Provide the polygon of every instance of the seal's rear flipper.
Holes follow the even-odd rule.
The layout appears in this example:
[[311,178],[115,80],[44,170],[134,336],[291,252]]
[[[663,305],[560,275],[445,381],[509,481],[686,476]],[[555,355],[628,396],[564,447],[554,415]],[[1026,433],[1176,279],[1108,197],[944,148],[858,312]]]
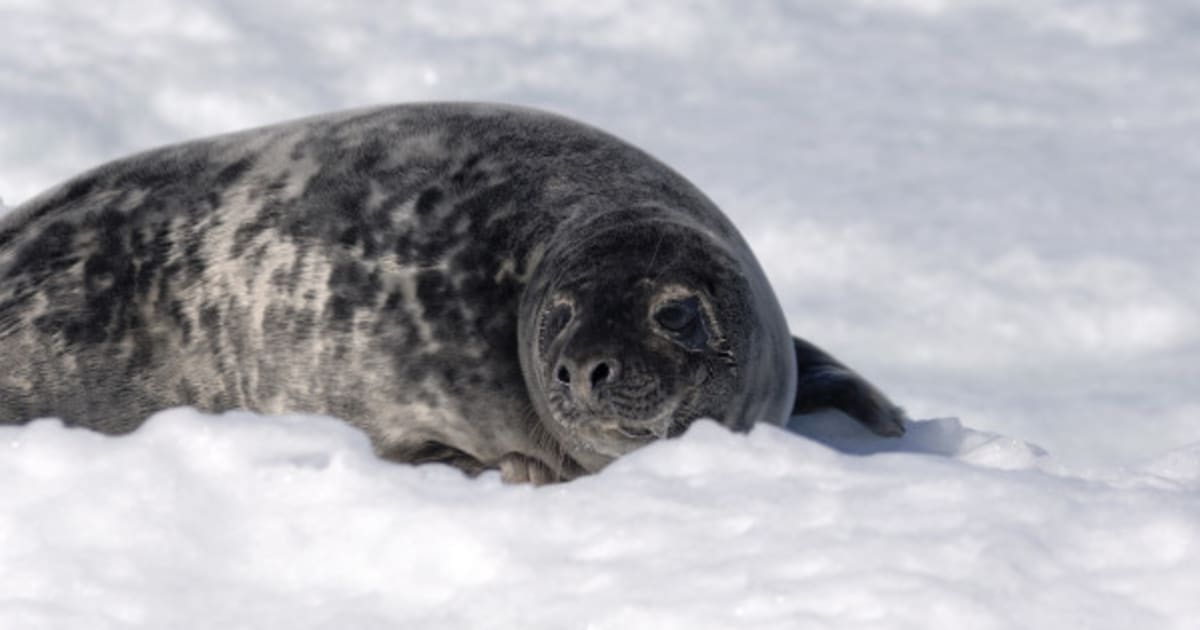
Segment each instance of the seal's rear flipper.
[[852,370],[809,342],[793,337],[794,348],[797,361],[798,383],[793,415],[809,413],[830,408],[839,410],[857,420],[873,432],[881,436],[896,437],[903,435],[905,415],[903,410],[891,403],[884,394]]

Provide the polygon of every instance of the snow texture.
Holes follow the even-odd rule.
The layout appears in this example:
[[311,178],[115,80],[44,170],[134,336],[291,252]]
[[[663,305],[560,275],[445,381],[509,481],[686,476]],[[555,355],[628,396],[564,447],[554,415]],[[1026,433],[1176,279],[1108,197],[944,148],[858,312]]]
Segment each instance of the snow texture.
[[1192,0],[836,0],[648,3],[629,0],[547,3],[418,0],[391,6],[366,1],[273,3],[0,0],[0,194],[10,206],[87,167],[138,149],[303,115],[376,103],[427,100],[494,100],[552,109],[607,129],[662,158],[707,191],[741,228],[763,263],[796,331],[860,370],[918,418],[961,417],[915,422],[903,440],[879,441],[835,414],[797,420],[792,432],[761,426],[745,437],[702,422],[681,438],[639,450],[597,476],[548,488],[504,487],[493,474],[472,481],[445,467],[402,467],[375,460],[361,435],[330,419],[165,411],[132,436],[109,438],[44,421],[0,431],[0,628],[908,628],[1200,628],[1200,211],[1200,12]]
[[[888,454],[849,455],[774,427],[758,427],[747,437],[702,420],[680,439],[657,443],[619,460],[600,475],[546,488],[504,486],[494,473],[473,481],[444,466],[402,467],[375,459],[364,437],[340,422],[318,417],[207,416],[184,409],[162,412],[130,437],[110,438],[43,420],[25,428],[0,427],[0,628],[549,628],[776,628],[781,629],[1196,628],[1200,620],[1200,448],[1175,452],[1145,467],[1084,476],[1067,473],[1026,443],[964,429],[952,420],[919,422]],[[819,418],[804,431],[850,449],[871,450],[878,441],[835,417]]]

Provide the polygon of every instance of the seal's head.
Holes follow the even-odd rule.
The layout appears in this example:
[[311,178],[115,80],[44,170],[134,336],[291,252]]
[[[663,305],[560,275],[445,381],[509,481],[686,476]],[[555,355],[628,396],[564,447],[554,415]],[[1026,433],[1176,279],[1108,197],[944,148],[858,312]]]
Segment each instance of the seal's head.
[[785,321],[756,264],[739,238],[730,248],[728,235],[719,237],[680,214],[659,210],[604,214],[545,254],[527,289],[522,305],[520,351],[531,396],[547,429],[579,464],[594,472],[610,460],[652,440],[681,434],[696,418],[713,418],[735,429],[746,429],[756,421],[783,422],[794,397],[793,359]]

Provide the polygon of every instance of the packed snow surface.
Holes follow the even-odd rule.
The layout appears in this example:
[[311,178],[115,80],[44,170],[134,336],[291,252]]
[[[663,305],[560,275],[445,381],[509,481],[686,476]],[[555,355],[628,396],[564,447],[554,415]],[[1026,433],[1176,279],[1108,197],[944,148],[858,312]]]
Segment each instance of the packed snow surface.
[[862,456],[882,443],[839,417],[812,418],[800,430],[815,439],[764,425],[742,436],[704,420],[679,439],[659,442],[619,460],[599,475],[543,488],[502,485],[494,472],[472,480],[443,465],[412,467],[378,461],[363,436],[340,422],[318,417],[207,416],[181,408],[161,413],[132,435],[114,439],[47,420],[0,431],[0,628],[13,629],[196,628],[568,628],[987,629],[1195,629],[1200,621],[1200,448],[1183,449],[1138,468],[1069,473],[1028,443],[964,429],[955,420],[916,421],[905,439],[886,443],[890,452]]

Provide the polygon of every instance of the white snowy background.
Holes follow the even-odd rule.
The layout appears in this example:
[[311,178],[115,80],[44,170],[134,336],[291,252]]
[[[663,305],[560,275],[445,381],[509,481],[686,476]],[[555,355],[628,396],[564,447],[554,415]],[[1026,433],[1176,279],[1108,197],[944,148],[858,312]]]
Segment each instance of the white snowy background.
[[83,169],[137,149],[327,111],[377,103],[426,100],[494,100],[552,109],[600,126],[650,151],[694,180],[740,225],[773,281],[794,329],[866,374],[918,418],[959,418],[916,422],[902,441],[881,443],[830,416],[798,423],[802,436],[767,427],[739,437],[702,423],[679,440],[652,445],[593,478],[550,488],[504,487],[491,475],[472,481],[441,467],[408,468],[375,461],[360,435],[331,420],[167,412],[128,438],[107,438],[45,421],[0,432],[0,628],[567,628],[1200,628],[1200,54],[1200,6],[1190,0],[834,0],[735,2],[304,2],[0,0],[0,196],[10,207]]

